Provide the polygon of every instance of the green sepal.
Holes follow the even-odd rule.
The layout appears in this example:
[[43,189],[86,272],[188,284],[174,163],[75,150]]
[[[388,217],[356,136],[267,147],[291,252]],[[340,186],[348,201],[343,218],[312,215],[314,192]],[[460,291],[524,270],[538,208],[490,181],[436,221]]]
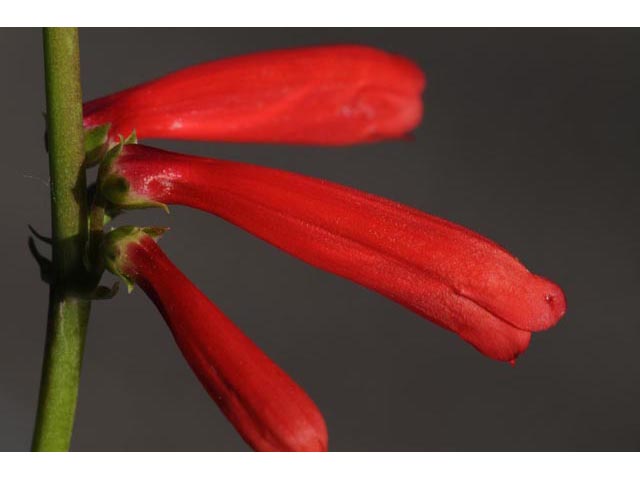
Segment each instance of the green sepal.
[[110,122],[96,127],[86,128],[84,134],[85,166],[90,167],[95,166],[101,162],[108,148],[108,133],[111,126]]
[[170,230],[170,227],[149,226],[147,227],[139,227],[142,232],[143,233],[149,236],[157,242],[166,232]]
[[123,226],[113,229],[107,233],[102,242],[101,249],[101,254],[107,269],[112,273],[121,278],[126,285],[129,293],[133,290],[134,285],[134,281],[125,274],[118,264],[123,260],[124,250],[127,245],[132,242],[138,242],[146,235],[157,241],[169,228],[165,227],[152,226],[148,227],[128,226]]
[[137,144],[138,142],[137,135],[135,130],[134,128],[130,134],[124,141],[125,146],[126,145],[133,144]]
[[168,206],[163,203],[154,201],[144,197],[138,197],[130,193],[130,185],[127,179],[120,175],[115,167],[116,162],[122,152],[124,145],[137,142],[135,129],[126,140],[120,135],[120,142],[109,150],[106,154],[100,166],[97,183],[99,191],[103,197],[108,203],[106,210],[112,217],[120,213],[124,210],[150,208],[162,208],[168,215],[169,211]]

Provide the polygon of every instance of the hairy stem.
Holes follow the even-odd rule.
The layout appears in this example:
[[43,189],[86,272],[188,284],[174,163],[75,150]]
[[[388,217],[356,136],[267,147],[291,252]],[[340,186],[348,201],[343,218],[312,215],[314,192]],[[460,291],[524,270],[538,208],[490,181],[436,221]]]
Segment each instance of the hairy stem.
[[69,449],[73,426],[85,337],[91,302],[76,295],[88,278],[83,264],[88,235],[86,185],[82,112],[82,102],[78,32],[76,28],[44,28],[43,33],[47,106],[47,125],[51,188],[53,259],[54,273],[50,290],[47,336],[44,356],[38,409],[32,447],[35,451],[65,451]]

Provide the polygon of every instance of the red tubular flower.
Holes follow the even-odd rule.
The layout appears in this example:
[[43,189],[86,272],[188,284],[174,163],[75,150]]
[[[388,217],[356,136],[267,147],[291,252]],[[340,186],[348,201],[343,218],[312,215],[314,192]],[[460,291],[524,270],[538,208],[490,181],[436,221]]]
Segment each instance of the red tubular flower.
[[122,209],[165,204],[185,205],[213,213],[299,258],[315,266],[344,277],[380,293],[459,335],[489,357],[510,362],[528,347],[531,332],[550,328],[564,315],[566,305],[563,292],[556,284],[531,273],[508,252],[482,236],[455,224],[388,200],[333,183],[279,170],[239,163],[176,154],[138,145],[128,145],[113,162],[105,164],[101,173],[101,188],[107,198]]
[[165,319],[184,356],[208,392],[247,443],[258,451],[326,451],[328,442],[326,427],[321,414],[309,396],[247,337],[195,286],[174,266],[149,234],[157,234],[157,230],[132,227],[122,227],[109,233],[102,244],[109,269],[129,282],[137,283],[152,300]]
[[111,123],[110,137],[113,142],[120,134],[126,137],[135,129],[138,138],[164,138],[213,141],[335,145],[351,144],[400,137],[415,128],[421,120],[422,108],[421,94],[425,85],[424,75],[414,63],[402,57],[369,47],[350,45],[338,45],[271,51],[219,60],[184,69],[153,81],[86,103],[84,107],[84,124],[89,128]]

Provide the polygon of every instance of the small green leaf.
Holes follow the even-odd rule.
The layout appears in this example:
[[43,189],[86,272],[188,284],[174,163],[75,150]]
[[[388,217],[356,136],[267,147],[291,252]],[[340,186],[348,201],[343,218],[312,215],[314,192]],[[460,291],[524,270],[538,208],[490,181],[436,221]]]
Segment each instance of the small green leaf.
[[33,237],[29,237],[28,245],[30,252],[38,265],[42,281],[48,284],[51,284],[53,273],[53,268],[51,260],[50,260],[40,253],[34,241]]
[[85,129],[84,133],[85,153],[87,153],[105,144],[108,138],[108,134],[111,124],[107,123],[102,125]]
[[31,225],[29,223],[28,227],[32,234],[39,240],[46,244],[51,245],[52,243],[52,239],[41,234]]

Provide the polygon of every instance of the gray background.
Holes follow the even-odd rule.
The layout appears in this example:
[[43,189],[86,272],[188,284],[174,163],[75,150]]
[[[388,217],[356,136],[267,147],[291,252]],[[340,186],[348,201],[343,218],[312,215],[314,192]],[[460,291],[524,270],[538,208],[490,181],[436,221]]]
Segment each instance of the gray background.
[[[425,117],[413,140],[337,149],[172,142],[148,142],[178,151],[253,162],[322,177],[392,198],[467,226],[503,244],[535,272],[557,281],[568,297],[568,314],[555,329],[537,335],[515,368],[487,359],[456,337],[374,293],[306,265],[211,215],[174,207],[171,216],[149,211],[126,214],[126,223],[170,225],[173,230],[162,241],[163,248],[186,274],[309,392],[326,416],[332,450],[637,450],[640,446],[640,383],[638,289],[640,285],[638,168],[639,151],[640,30],[523,30],[263,29],[123,30],[81,30],[82,76],[86,100],[198,62],[269,48],[336,42],[361,42],[401,53],[415,60],[428,74]],[[189,370],[164,323],[140,290],[95,305],[88,335],[73,450],[246,450],[245,446]],[[45,329],[47,292],[26,249],[27,223],[49,232],[48,162],[43,146],[44,89],[40,30],[4,30],[0,30],[0,126],[3,156],[0,162],[3,274],[0,278],[3,314],[0,323],[0,450],[28,450],[35,411]]]

